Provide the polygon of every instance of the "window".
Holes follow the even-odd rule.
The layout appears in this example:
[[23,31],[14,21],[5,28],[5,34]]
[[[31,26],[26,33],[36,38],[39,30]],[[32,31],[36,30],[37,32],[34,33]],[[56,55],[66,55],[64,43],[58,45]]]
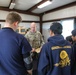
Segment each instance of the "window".
[[71,32],[74,28],[74,19],[70,19],[68,20],[63,20],[61,21],[63,28],[63,33],[62,34],[64,37],[65,38],[70,35],[71,35]]

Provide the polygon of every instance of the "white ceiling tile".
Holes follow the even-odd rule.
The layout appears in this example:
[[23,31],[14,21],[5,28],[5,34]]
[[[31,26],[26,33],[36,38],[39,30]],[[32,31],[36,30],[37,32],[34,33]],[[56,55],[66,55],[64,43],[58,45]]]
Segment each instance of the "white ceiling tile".
[[[52,4],[49,5],[41,9],[38,9],[38,8],[32,11],[32,12],[37,13],[41,13],[55,8],[68,4],[72,2],[76,1],[76,0],[52,0]],[[16,5],[15,5],[14,9],[25,10],[27,10],[33,6],[43,0],[15,0]],[[0,6],[7,7],[9,6],[11,0],[0,0]]]
[[40,13],[53,9],[67,4],[72,2],[76,1],[76,0],[54,0],[51,2],[53,3],[41,9],[38,8],[33,11],[35,13]]
[[22,10],[26,10],[30,8],[42,0],[16,0],[16,3],[15,8],[18,9]]
[[0,6],[8,7],[10,3],[11,0],[0,0]]

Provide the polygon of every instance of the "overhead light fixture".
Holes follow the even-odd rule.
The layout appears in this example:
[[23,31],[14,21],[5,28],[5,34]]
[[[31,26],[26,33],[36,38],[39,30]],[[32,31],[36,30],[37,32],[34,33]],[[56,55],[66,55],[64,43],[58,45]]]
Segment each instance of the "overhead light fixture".
[[45,0],[47,1],[43,3],[38,6],[38,8],[42,8],[46,6],[51,4],[53,2],[49,0]]
[[9,9],[13,9],[14,8],[16,4],[15,3],[11,3]]
[[9,6],[9,9],[13,9],[14,8],[16,4],[15,5],[15,0],[11,0],[11,2]]

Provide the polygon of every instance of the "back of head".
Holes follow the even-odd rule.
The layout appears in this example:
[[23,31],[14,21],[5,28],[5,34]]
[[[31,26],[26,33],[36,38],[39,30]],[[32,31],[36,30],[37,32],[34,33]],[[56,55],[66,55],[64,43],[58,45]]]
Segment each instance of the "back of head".
[[12,23],[16,22],[20,23],[22,19],[20,15],[16,12],[11,12],[7,15],[6,19],[6,23],[7,22],[10,24],[14,24]]
[[50,25],[50,30],[55,34],[61,34],[62,33],[62,29],[63,29],[61,24],[57,22],[53,22],[51,26]]
[[67,36],[66,39],[68,41],[72,44],[73,44],[72,36]]
[[72,30],[71,34],[72,32],[72,36],[76,36],[76,29],[75,29],[73,30]]
[[71,36],[67,36],[66,39],[67,41],[71,41],[72,40]]

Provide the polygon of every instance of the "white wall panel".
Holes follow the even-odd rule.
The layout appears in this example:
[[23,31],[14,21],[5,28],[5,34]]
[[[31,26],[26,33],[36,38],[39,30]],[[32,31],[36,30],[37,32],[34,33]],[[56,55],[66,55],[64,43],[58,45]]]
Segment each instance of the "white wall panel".
[[[22,26],[26,29],[30,28],[30,24],[32,23],[20,23],[19,26]],[[37,30],[40,31],[40,27],[39,23],[36,23],[37,27]],[[0,22],[1,26],[1,28],[4,26],[5,22]]]
[[[25,14],[21,14],[20,12],[20,14],[22,18],[22,20],[29,21],[39,21],[39,17],[38,16],[34,16]],[[1,11],[0,9],[0,20],[5,20],[7,15],[8,15],[9,12],[5,11]],[[25,30],[29,28],[30,28],[30,24],[32,23],[22,22],[18,25],[21,26],[22,26],[26,29]],[[3,28],[5,24],[5,22],[0,22],[1,26],[1,28]],[[40,31],[40,27],[39,23],[35,23],[37,24],[37,30]]]
[[30,20],[28,21],[33,20],[31,21],[35,20],[33,21],[39,21],[39,17],[37,16],[28,15],[24,14],[19,14],[21,15],[23,20]]
[[72,6],[74,7],[71,7],[57,11],[50,13],[44,15],[43,17],[43,21],[56,19],[61,18],[71,17],[76,16],[76,6]]
[[[29,20],[35,21],[39,21],[39,17],[38,16],[34,16],[25,14],[20,14],[22,18],[22,20],[31,21]],[[6,17],[9,12],[0,10],[0,20],[5,20]]]
[[[39,21],[39,17],[38,16],[34,16],[25,14],[20,14],[22,18],[22,20],[29,21]],[[5,20],[7,15],[9,12],[0,10],[0,20]],[[19,25],[25,27],[26,29],[30,27],[30,23],[22,22],[24,23],[20,23]],[[2,28],[4,26],[5,22],[0,22]],[[37,28],[40,32],[40,27],[38,22],[37,24]]]
[[42,32],[44,37],[44,41],[47,42],[48,37],[50,37],[49,30],[51,23],[52,22],[47,23],[43,23],[42,29],[43,28]]

